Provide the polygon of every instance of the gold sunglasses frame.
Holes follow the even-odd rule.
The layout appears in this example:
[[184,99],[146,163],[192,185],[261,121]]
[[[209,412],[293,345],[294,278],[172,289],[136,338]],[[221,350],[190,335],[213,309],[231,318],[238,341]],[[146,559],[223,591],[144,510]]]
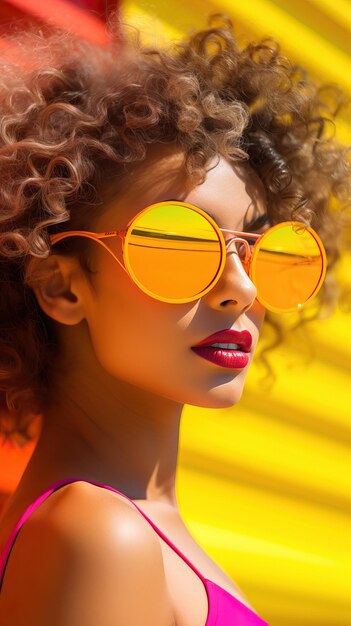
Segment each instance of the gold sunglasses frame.
[[[271,232],[284,226],[292,224],[309,231],[318,244],[322,259],[322,273],[319,281],[310,297],[303,303],[289,309],[280,309],[269,304],[257,294],[257,299],[268,309],[274,312],[290,312],[299,310],[316,295],[322,285],[326,272],[327,261],[324,247],[317,233],[311,228],[300,222],[287,221],[274,225],[261,234],[226,229],[220,228],[209,214],[192,204],[180,201],[164,201],[147,206],[135,215],[128,223],[125,228],[116,230],[99,233],[79,230],[70,231],[49,235],[51,246],[68,237],[81,236],[95,240],[109,252],[120,266],[140,289],[148,295],[163,302],[178,304],[196,301],[210,291],[218,281],[223,271],[229,246],[234,242],[242,242],[245,247],[245,258],[240,260],[248,276],[252,279],[252,259],[257,242]],[[201,215],[211,224],[218,236],[220,242],[222,255],[220,265],[211,283],[202,291],[194,296],[181,299],[172,299],[159,296],[146,288],[142,284],[134,274],[127,255],[128,241],[133,229],[133,224],[143,213],[160,206],[169,204],[182,206],[193,210]],[[122,242],[122,251],[124,266],[115,254],[101,239],[119,237]],[[247,240],[241,236],[256,240],[252,250]],[[234,236],[225,241],[222,233],[230,233]],[[240,256],[238,252],[233,252]]]

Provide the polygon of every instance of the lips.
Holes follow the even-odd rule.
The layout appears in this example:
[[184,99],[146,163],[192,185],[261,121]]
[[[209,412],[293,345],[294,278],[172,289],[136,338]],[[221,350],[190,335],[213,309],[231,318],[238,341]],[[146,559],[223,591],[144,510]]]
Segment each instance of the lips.
[[238,345],[241,351],[248,353],[251,349],[252,343],[252,337],[251,333],[247,330],[240,331],[236,331],[231,329],[227,329],[215,333],[209,336],[194,346],[192,347],[201,347],[210,346],[214,343],[233,343]]

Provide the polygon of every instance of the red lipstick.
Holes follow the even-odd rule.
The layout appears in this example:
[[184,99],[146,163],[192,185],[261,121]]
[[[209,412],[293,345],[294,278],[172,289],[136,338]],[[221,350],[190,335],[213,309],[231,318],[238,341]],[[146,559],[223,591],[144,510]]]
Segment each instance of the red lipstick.
[[[219,366],[227,368],[236,368],[240,369],[245,367],[249,361],[249,357],[247,353],[249,353],[252,345],[252,337],[250,332],[246,330],[241,331],[237,331],[230,329],[226,329],[213,334],[203,340],[191,348],[197,355]],[[225,344],[223,345],[215,345],[217,344]]]

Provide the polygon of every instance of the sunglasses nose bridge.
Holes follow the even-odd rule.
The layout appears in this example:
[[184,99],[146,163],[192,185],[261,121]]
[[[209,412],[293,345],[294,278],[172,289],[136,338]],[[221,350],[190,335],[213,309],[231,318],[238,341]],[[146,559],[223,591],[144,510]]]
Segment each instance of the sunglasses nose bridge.
[[248,266],[247,265],[251,257],[251,251],[249,243],[244,239],[240,237],[236,236],[232,236],[227,242],[226,240],[226,252],[228,253],[231,245],[238,242],[243,243],[245,247],[245,256],[243,259],[242,257],[235,246],[236,249],[232,251],[239,256],[241,261],[244,266]]

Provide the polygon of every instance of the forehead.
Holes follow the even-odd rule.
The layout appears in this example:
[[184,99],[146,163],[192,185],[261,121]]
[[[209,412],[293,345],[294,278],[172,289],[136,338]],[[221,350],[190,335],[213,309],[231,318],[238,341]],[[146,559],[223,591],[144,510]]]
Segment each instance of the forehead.
[[97,220],[102,225],[112,229],[114,223],[122,227],[140,211],[151,204],[171,199],[189,202],[208,212],[216,220],[220,227],[242,231],[243,224],[251,221],[261,214],[266,213],[265,193],[261,181],[247,163],[231,163],[219,155],[212,159],[206,166],[207,173],[205,181],[200,185],[194,185],[185,169],[185,156],[180,147],[172,144],[151,145],[144,161],[135,164],[127,165],[118,194],[104,212],[103,221]]
[[244,223],[251,222],[260,215],[267,213],[264,187],[256,174],[247,163],[232,163],[220,156],[213,159],[212,168],[208,173],[204,183],[193,188],[186,196],[187,201],[208,211],[222,228],[237,230],[242,230]]

